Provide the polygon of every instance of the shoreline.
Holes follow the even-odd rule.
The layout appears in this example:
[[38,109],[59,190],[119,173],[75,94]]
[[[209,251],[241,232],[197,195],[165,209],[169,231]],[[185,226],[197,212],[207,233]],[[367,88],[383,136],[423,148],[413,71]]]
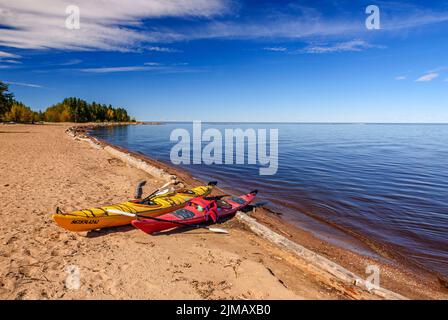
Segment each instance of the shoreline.
[[[0,147],[5,154],[0,170],[5,182],[0,187],[6,198],[6,205],[1,212],[6,221],[1,228],[0,296],[7,299],[164,299],[379,299],[379,297],[351,284],[344,283],[253,233],[237,219],[228,220],[222,225],[231,232],[229,237],[191,230],[172,232],[166,235],[151,237],[132,228],[122,227],[91,232],[86,235],[74,234],[57,227],[48,217],[57,205],[67,211],[122,201],[133,192],[136,182],[144,178],[149,181],[144,192],[161,185],[164,177],[137,168],[110,154],[103,147],[97,148],[80,137],[73,138],[64,133],[72,124],[13,125],[2,128]],[[289,225],[258,207],[250,216],[269,228],[310,250],[340,265],[366,279],[365,267],[376,261],[326,243],[307,232]],[[412,299],[447,299],[448,294],[435,285],[433,279],[425,274],[418,275],[396,266],[378,263],[381,267],[381,286]],[[122,149],[148,165],[164,171],[168,180],[172,174],[188,186],[202,183],[185,171],[177,170],[143,155]],[[82,275],[82,290],[68,290],[64,285],[66,265],[78,265]]]
[[[309,219],[313,219],[317,222],[344,234],[348,238],[342,240],[345,245],[340,245],[317,234],[313,231],[281,218],[281,212],[262,207],[253,209],[250,215],[262,224],[313,251],[321,254],[325,257],[332,260],[351,271],[362,275],[364,271],[359,264],[374,263],[381,265],[390,275],[389,282],[395,282],[389,287],[396,291],[402,289],[399,281],[414,282],[416,287],[423,283],[436,292],[448,293],[447,281],[444,276],[435,271],[431,270],[408,258],[384,244],[364,236],[356,232],[311,215],[300,213]],[[102,139],[97,138],[90,134],[97,127],[88,125],[84,132],[88,138],[101,145],[110,147],[157,167],[172,175],[174,175],[188,186],[196,186],[204,183],[185,170],[152,158],[140,152],[135,152],[108,142]],[[231,188],[223,188],[218,185],[216,189],[223,193],[232,194]],[[346,247],[353,245],[354,250]],[[393,278],[402,278],[397,281]],[[354,264],[353,260],[358,260]],[[364,254],[360,251],[365,250]],[[410,291],[405,293],[409,295]]]
[[[353,267],[350,259],[342,258],[340,251],[351,251],[357,259],[361,256],[372,262],[376,262],[382,265],[391,265],[393,270],[400,273],[403,269],[404,279],[409,276],[418,282],[423,281],[432,286],[434,290],[448,293],[448,281],[445,276],[420,264],[416,261],[409,259],[399,252],[393,249],[391,245],[385,244],[342,226],[332,223],[312,214],[300,213],[300,214],[321,224],[335,232],[342,232],[346,238],[341,240],[342,243],[338,245],[336,241],[320,236],[317,231],[307,228],[281,218],[282,213],[266,208],[254,208],[251,216],[270,228],[300,243],[300,238],[309,238],[306,242],[308,246],[317,252],[324,253],[324,256],[333,260],[345,267],[349,269]],[[195,186],[194,182],[200,184],[204,183],[185,170],[152,158],[140,152],[135,152],[100,139],[90,134],[94,130],[96,126],[88,125],[85,131],[82,125],[80,128],[86,135],[89,139],[94,139],[95,143],[117,149],[121,152],[130,154],[133,157],[147,162],[156,167],[158,167],[171,174],[180,177],[182,181],[188,181],[187,186]],[[218,186],[217,189],[223,193],[234,194],[231,188],[223,188]],[[324,249],[315,244],[322,241],[325,242],[328,248]],[[354,269],[360,274],[363,270],[358,267]],[[287,228],[288,232],[284,231]],[[330,252],[335,251],[339,253]]]
[[[361,233],[351,229],[324,219],[310,211],[304,212],[298,211],[291,207],[284,206],[283,209],[294,211],[294,216],[291,216],[291,212],[287,212],[291,219],[281,219],[286,223],[311,232],[322,240],[330,242],[336,246],[342,246],[346,249],[354,250],[361,254],[366,255],[379,256],[385,259],[389,259],[401,262],[418,270],[423,270],[441,279],[446,278],[437,272],[420,264],[416,261],[408,258],[390,245],[381,242],[375,239],[366,236]],[[187,175],[188,180],[194,179],[202,182],[206,182],[196,178],[186,169],[182,169],[160,160],[156,160],[140,152],[135,152],[96,137],[90,134],[98,127],[109,126],[115,125],[113,124],[90,124],[77,126],[80,131],[91,139],[98,143],[120,150],[122,152],[131,154],[135,157],[145,156],[142,161],[150,162],[157,167],[162,167],[166,170]],[[279,217],[287,217],[281,206],[275,209],[268,206],[261,208],[266,213],[271,213]],[[225,193],[230,193],[233,191],[231,186],[223,187],[219,186],[219,190]],[[161,125],[165,123],[155,122],[145,122],[145,124]],[[119,123],[116,125],[125,125],[128,123]],[[139,122],[134,124],[141,124],[144,122]],[[295,221],[299,217],[299,222]]]

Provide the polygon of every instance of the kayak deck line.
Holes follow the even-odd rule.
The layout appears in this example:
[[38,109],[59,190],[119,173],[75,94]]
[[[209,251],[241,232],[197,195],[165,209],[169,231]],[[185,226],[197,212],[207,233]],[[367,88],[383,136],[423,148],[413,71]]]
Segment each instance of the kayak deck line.
[[297,256],[314,267],[329,274],[348,285],[355,286],[381,299],[394,300],[408,300],[408,298],[384,288],[380,287],[375,287],[369,282],[338,264],[280,235],[269,228],[258,222],[243,212],[239,211],[235,214],[237,219],[248,227],[252,232],[261,237],[278,246],[283,248]]

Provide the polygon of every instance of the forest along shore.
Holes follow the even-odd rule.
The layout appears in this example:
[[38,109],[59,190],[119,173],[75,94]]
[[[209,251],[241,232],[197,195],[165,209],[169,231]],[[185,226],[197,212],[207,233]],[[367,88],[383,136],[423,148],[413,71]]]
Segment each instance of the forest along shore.
[[[56,226],[50,216],[57,206],[66,211],[121,202],[132,197],[137,181],[148,180],[144,190],[147,194],[162,184],[161,179],[126,164],[101,148],[96,149],[84,141],[64,133],[72,124],[47,124],[43,125],[0,125],[0,174],[2,178],[0,189],[4,200],[0,211],[3,221],[0,227],[0,299],[90,299],[94,298],[143,299],[368,299],[376,297],[357,287],[342,284],[289,253],[255,235],[234,218],[222,226],[231,231],[229,235],[212,234],[204,230],[192,230],[157,236],[149,236],[131,227],[124,227],[79,234],[66,231]],[[448,298],[448,294],[431,275],[404,268],[396,263],[387,260],[377,261],[325,243],[306,232],[289,226],[276,217],[258,209],[250,214],[274,230],[287,234],[289,238],[363,276],[367,265],[377,262],[381,269],[381,285],[410,298]],[[156,162],[139,155],[151,164],[155,164],[178,177],[187,186],[200,184],[186,173]],[[73,266],[79,270],[81,285],[77,290],[67,288],[66,281]]]

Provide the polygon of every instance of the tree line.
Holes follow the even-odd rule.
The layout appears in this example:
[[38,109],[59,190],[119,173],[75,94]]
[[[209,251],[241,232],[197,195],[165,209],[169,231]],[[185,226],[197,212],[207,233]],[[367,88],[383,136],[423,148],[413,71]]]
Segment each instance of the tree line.
[[29,107],[22,103],[15,100],[14,95],[9,90],[8,85],[0,81],[0,121],[27,122],[33,123],[38,121],[57,122],[125,122],[136,121],[130,117],[125,109],[113,107],[111,105],[101,104],[95,102],[89,103],[84,100],[74,97],[66,98],[61,102],[49,107],[44,111],[34,111]]

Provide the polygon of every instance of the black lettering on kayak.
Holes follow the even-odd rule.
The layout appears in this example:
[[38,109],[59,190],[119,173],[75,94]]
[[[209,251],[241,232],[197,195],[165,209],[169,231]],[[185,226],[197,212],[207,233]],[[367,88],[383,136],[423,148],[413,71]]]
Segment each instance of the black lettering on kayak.
[[98,224],[99,222],[99,220],[72,220],[71,224]]

